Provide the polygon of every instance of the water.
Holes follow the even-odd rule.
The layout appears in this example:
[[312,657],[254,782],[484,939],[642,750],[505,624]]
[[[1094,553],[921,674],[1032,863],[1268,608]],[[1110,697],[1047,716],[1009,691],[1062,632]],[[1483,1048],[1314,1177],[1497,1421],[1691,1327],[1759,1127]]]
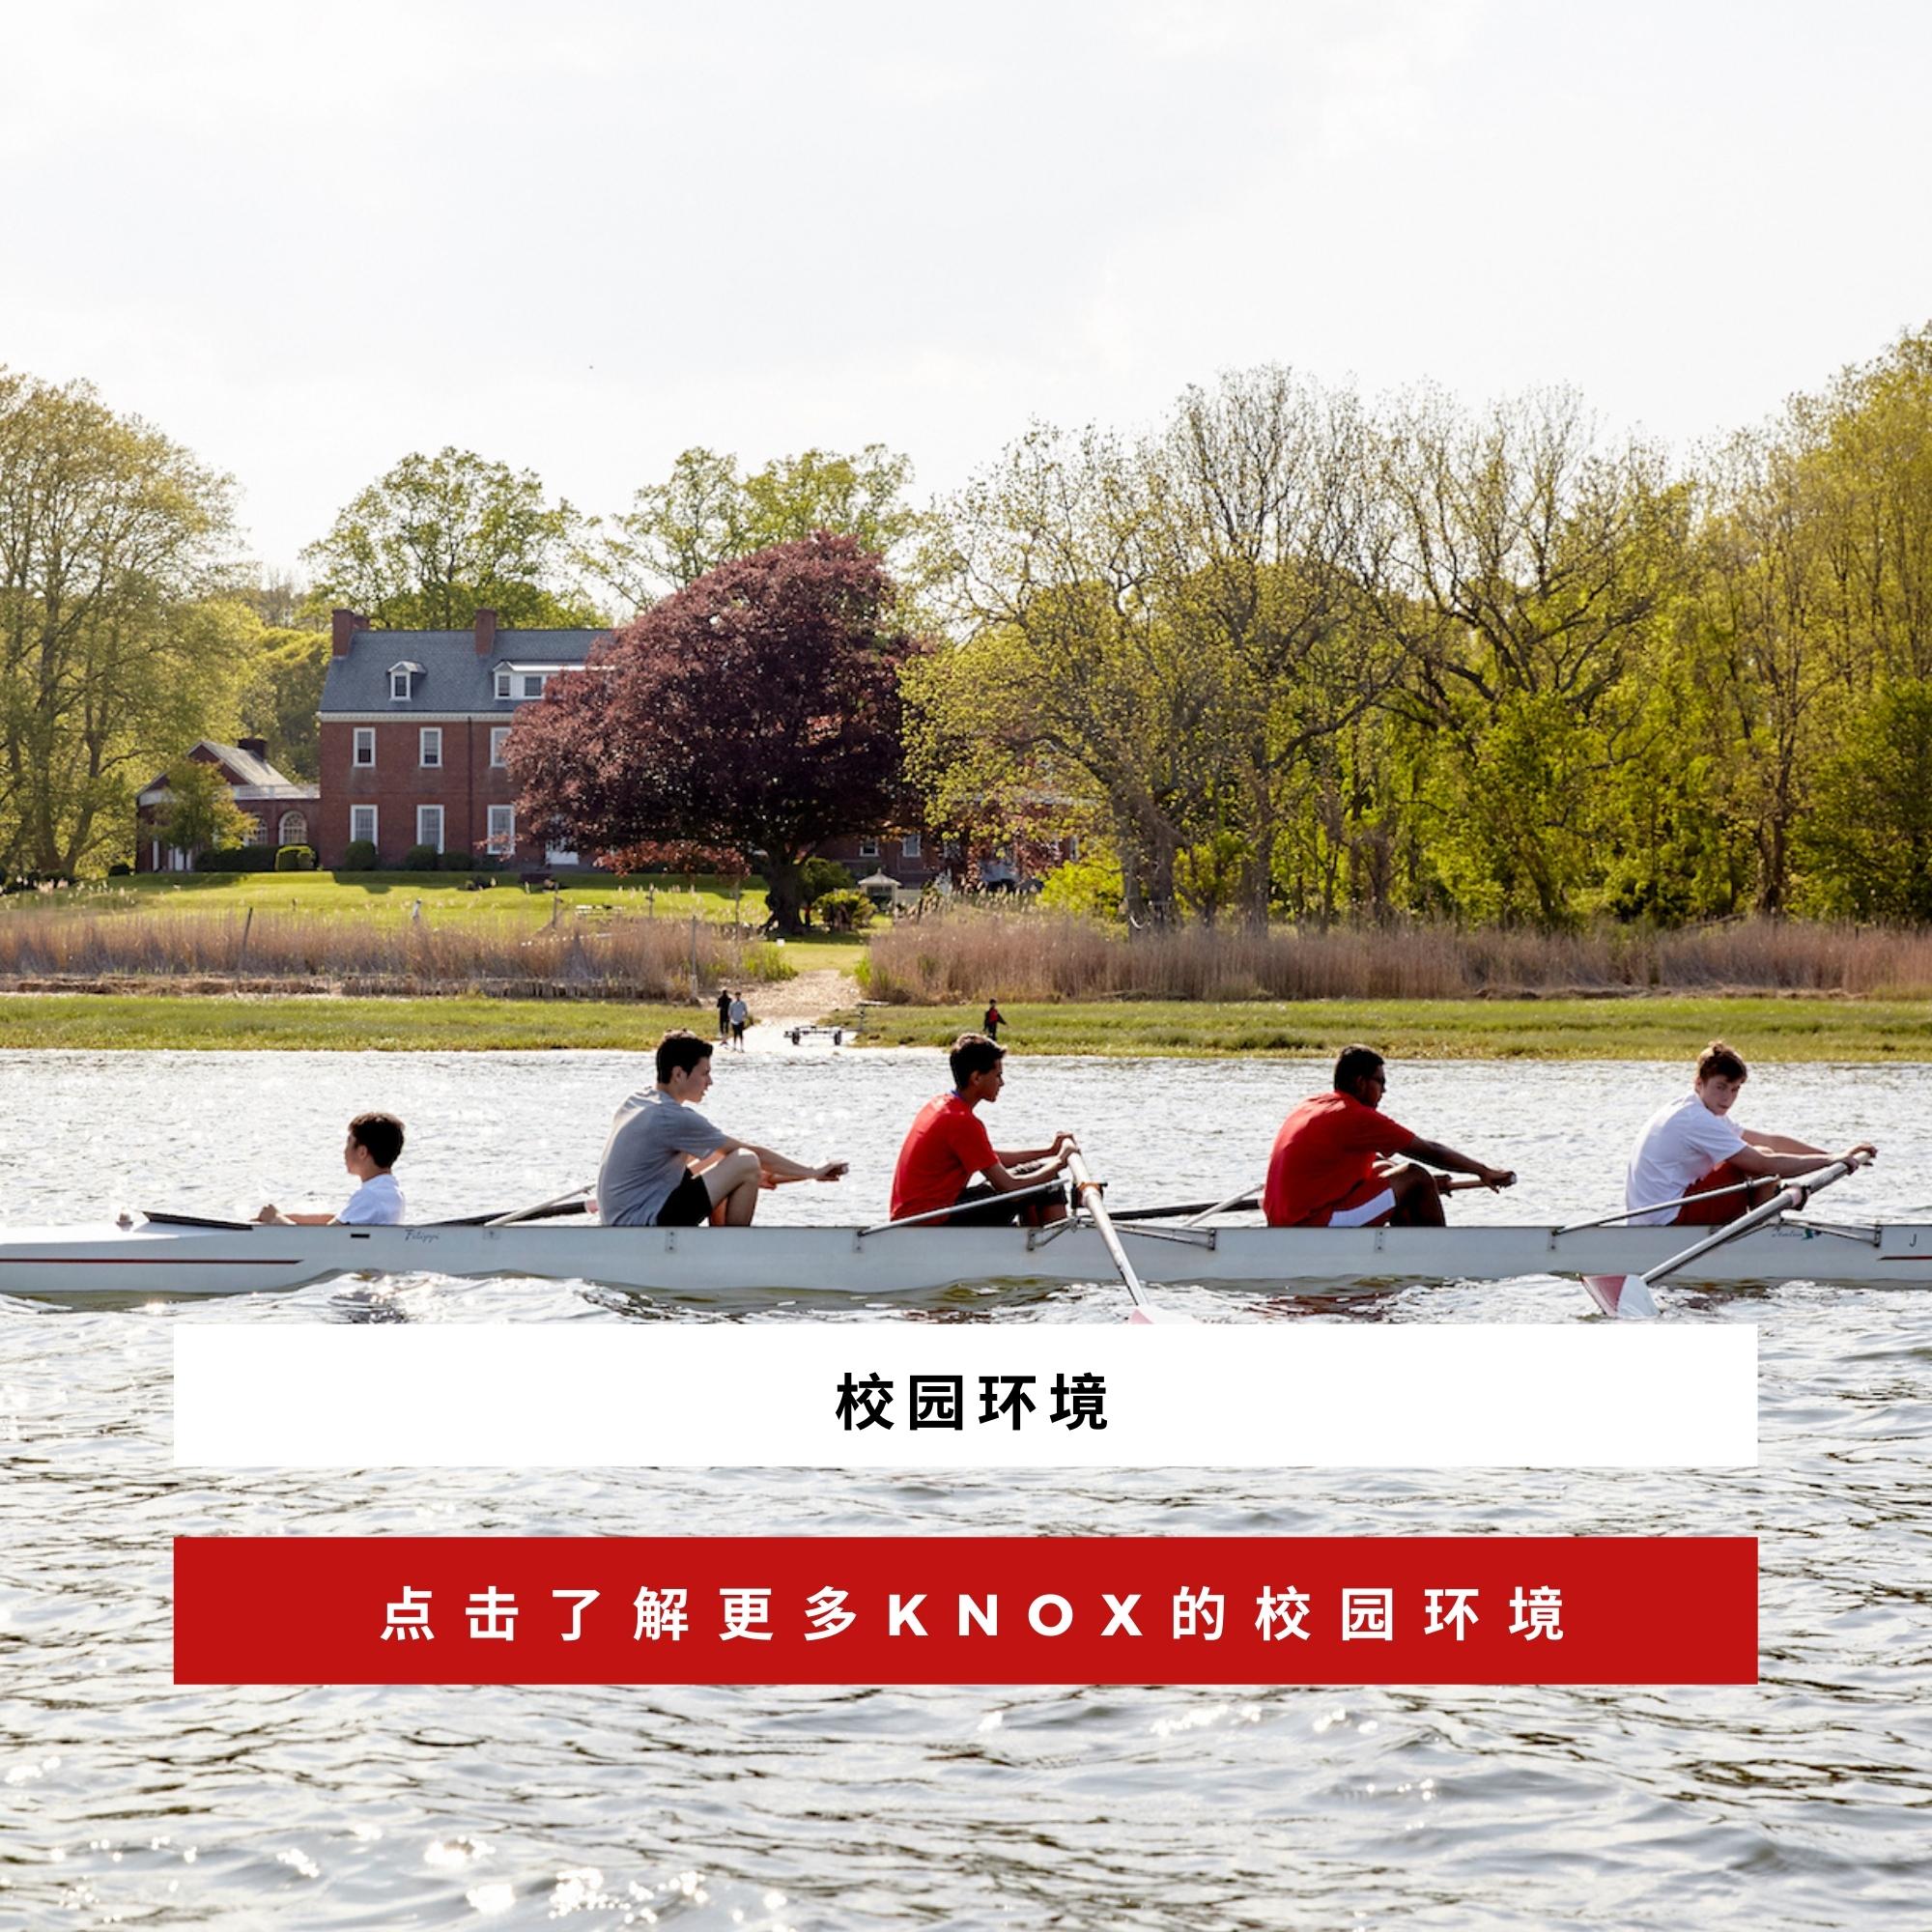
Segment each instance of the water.
[[[1678,1313],[1760,1328],[1762,1464],[1754,1472],[1138,1472],[950,1478],[759,1470],[177,1475],[170,1463],[169,1330],[174,1321],[660,1320],[639,1301],[553,1284],[417,1279],[116,1314],[0,1307],[0,1925],[851,1927],[1504,1927],[1932,1926],[1931,1308],[1918,1294],[1826,1288],[1674,1298]],[[1754,1533],[1762,1539],[1762,1684],[1725,1689],[310,1689],[178,1690],[170,1684],[168,1539],[213,1533]],[[370,1105],[401,1112],[412,1136],[399,1172],[418,1216],[532,1203],[590,1178],[609,1113],[642,1065],[618,1055],[0,1055],[8,1220],[93,1220],[121,1204],[226,1213],[261,1204],[336,1206],[342,1122]],[[996,1142],[1032,1145],[1075,1126],[1119,1201],[1210,1197],[1256,1174],[1282,1111],[1321,1079],[1307,1065],[1018,1061],[991,1122]],[[1459,1196],[1458,1217],[1547,1219],[1608,1208],[1635,1122],[1679,1082],[1674,1068],[1574,1065],[1395,1067],[1386,1108],[1397,1120],[1520,1171],[1516,1197]],[[785,1190],[773,1211],[817,1221],[877,1212],[902,1124],[942,1080],[936,1057],[816,1052],[724,1060],[709,1110],[722,1123],[805,1156],[852,1158],[853,1182]],[[1870,1131],[1881,1164],[1832,1192],[1829,1212],[1931,1213],[1932,1067],[1765,1069],[1739,1113],[1836,1147]],[[1576,1285],[1531,1281],[1406,1290],[1325,1306],[1162,1290],[1207,1320],[1588,1320]],[[1120,1289],[1099,1282],[1062,1291],[925,1297],[920,1320],[1118,1320]],[[828,1304],[737,1319],[881,1320],[906,1311]]]

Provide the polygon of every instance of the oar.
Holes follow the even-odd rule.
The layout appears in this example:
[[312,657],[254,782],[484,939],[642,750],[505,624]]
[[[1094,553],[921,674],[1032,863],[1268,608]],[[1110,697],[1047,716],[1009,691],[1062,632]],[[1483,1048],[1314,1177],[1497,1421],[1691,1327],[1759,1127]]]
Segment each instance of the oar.
[[585,1211],[582,1207],[574,1209],[567,1208],[566,1204],[578,1202],[590,1191],[590,1185],[586,1184],[572,1189],[550,1200],[530,1208],[497,1216],[475,1224],[487,1227],[501,1227],[540,1218],[563,1211]]
[[507,1216],[495,1211],[445,1219],[424,1225],[441,1228],[485,1227],[581,1215],[590,1211],[590,1202],[582,1200],[573,1200],[564,1205],[555,1205],[517,1211]]
[[1869,1154],[1833,1162],[1817,1171],[1790,1179],[1770,1200],[1641,1275],[1582,1276],[1584,1287],[1603,1312],[1615,1318],[1649,1318],[1659,1313],[1651,1289],[1658,1283],[1719,1247],[1766,1224],[1785,1211],[1803,1208],[1810,1196],[1868,1163]]
[[1153,1306],[1127,1256],[1104,1206],[1100,1188],[1088,1172],[1083,1156],[1076,1151],[1066,1156],[1066,1170],[1073,1182],[1076,1198],[1085,1206],[1111,1257],[1133,1304],[1128,1321],[1143,1324],[1179,1321],[1179,1318],[1162,1313]]
[[1722,1187],[1687,1195],[1673,1200],[1651,1204],[1577,1223],[1568,1224],[1556,1230],[1557,1234],[1575,1233],[1613,1225],[1641,1215],[1700,1202],[1715,1200],[1750,1190],[1763,1182],[1763,1176]]
[[1197,1226],[1218,1214],[1256,1205],[1263,1190],[1258,1186],[1249,1186],[1220,1202],[1195,1211],[1183,1225],[1187,1227]]
[[[952,1206],[901,1218],[869,1225],[856,1231],[859,1238],[866,1236],[946,1221],[954,1213],[962,1210],[958,1203]],[[1057,1179],[1007,1191],[991,1198],[1007,1204],[1064,1192],[1062,1183]],[[966,1209],[985,1203],[966,1203]]]

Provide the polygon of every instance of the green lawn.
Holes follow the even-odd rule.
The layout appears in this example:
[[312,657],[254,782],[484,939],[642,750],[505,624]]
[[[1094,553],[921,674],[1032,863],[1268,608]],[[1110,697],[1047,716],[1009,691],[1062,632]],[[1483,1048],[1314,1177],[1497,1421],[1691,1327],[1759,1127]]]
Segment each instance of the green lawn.
[[[1002,1042],[1020,1052],[1174,1057],[1284,1054],[1326,1057],[1353,1039],[1371,1042],[1392,1058],[1686,1059],[1719,1034],[1755,1061],[1932,1061],[1932,1002],[1793,998],[1654,998],[1590,1000],[1239,1003],[1128,1002],[1006,1005]],[[980,1009],[868,1007],[867,1044],[939,1046],[980,1022]]]
[[649,1049],[669,1027],[688,1026],[708,1037],[716,1017],[707,1008],[672,1008],[586,1001],[512,1001],[474,997],[398,999],[61,995],[0,995],[0,1048],[388,1050],[472,1050],[569,1048]]

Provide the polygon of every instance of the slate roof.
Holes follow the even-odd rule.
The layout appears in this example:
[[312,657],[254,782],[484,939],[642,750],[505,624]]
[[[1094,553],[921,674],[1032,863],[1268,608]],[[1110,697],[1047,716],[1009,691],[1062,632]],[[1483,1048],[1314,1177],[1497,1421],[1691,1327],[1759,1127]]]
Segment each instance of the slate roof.
[[[263,759],[241,748],[203,738],[191,750],[206,750],[213,753],[231,776],[231,786],[242,786],[303,796],[316,796],[317,786],[294,781]],[[167,772],[161,772],[141,794],[142,802],[149,802],[149,794],[166,790]]]
[[[360,630],[354,633],[350,654],[329,661],[320,706],[320,715],[377,712],[406,717],[418,712],[513,716],[522,700],[496,698],[494,670],[499,665],[578,667],[585,662],[594,643],[611,636],[609,630],[585,629],[498,630],[490,655],[477,655],[473,631]],[[407,702],[390,698],[389,670],[401,658],[423,667],[412,679],[412,696]]]

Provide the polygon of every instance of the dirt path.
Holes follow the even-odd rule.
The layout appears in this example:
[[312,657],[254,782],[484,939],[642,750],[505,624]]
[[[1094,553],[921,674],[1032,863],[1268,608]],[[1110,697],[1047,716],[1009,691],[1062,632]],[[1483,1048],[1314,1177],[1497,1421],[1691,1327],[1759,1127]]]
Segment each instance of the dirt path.
[[816,1023],[827,1013],[855,1007],[863,996],[854,976],[832,967],[803,971],[794,980],[748,990],[748,1003],[757,1023],[747,1032],[747,1045],[752,1048],[782,1044],[785,1026]]

